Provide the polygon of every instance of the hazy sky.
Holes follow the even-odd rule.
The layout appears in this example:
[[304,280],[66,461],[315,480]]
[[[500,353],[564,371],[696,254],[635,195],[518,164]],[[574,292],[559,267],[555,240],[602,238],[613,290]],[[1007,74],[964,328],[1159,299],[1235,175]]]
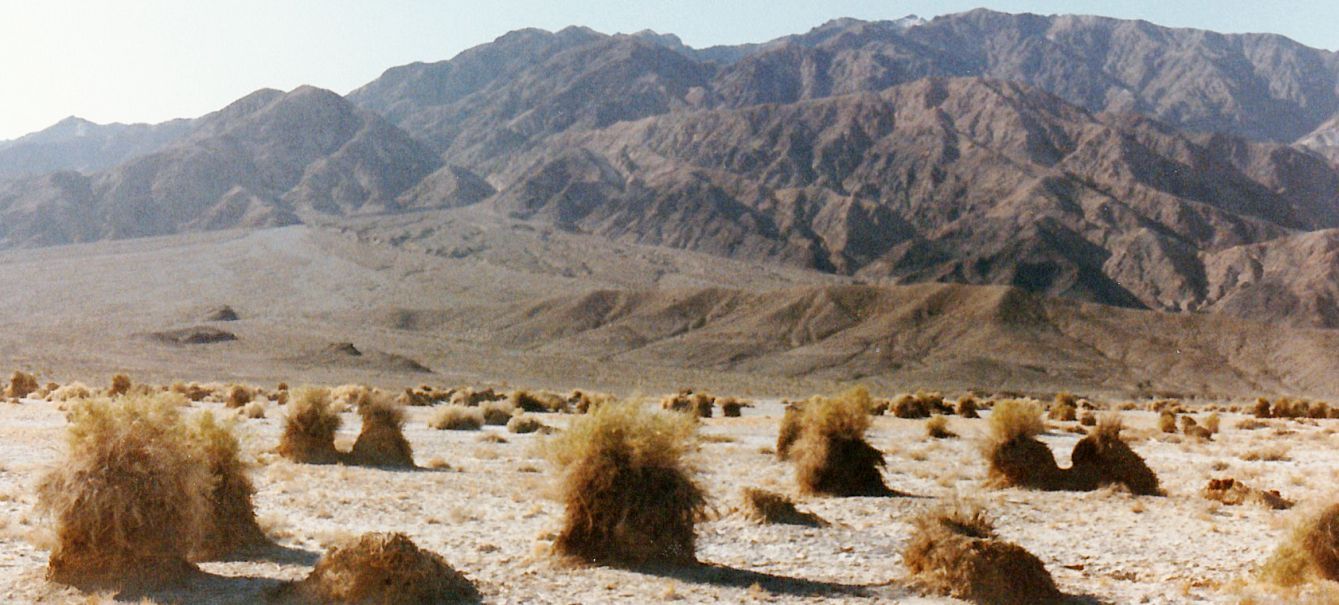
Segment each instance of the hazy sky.
[[833,17],[887,19],[916,14],[926,18],[982,6],[1007,12],[1078,13],[1147,19],[1159,24],[1231,32],[1261,31],[1284,34],[1310,46],[1339,49],[1339,1],[1317,0],[1271,2],[1260,0],[1124,0],[1120,2],[1037,0],[594,0],[577,3],[531,0],[232,0],[224,2],[197,0],[0,0],[0,141],[42,128],[72,114],[98,122],[153,122],[202,115],[263,86],[285,90],[308,83],[345,93],[375,78],[388,67],[416,61],[441,60],[514,29],[533,26],[552,30],[576,23],[607,33],[649,29],[675,33],[692,46],[761,41],[807,30]]

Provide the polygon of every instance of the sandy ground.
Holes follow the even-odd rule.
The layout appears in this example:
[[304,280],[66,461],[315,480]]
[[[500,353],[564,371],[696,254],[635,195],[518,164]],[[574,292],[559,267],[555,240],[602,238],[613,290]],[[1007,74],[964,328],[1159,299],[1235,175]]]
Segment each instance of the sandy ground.
[[[1251,431],[1234,428],[1241,415],[1224,415],[1223,432],[1210,443],[1156,433],[1151,412],[1124,412],[1127,438],[1162,479],[1167,497],[1139,497],[1108,489],[1084,494],[984,489],[985,464],[979,452],[987,421],[952,418],[948,427],[962,438],[930,440],[921,421],[878,417],[868,438],[888,455],[887,484],[912,496],[887,498],[801,498],[800,505],[833,523],[825,528],[756,525],[732,511],[744,486],[758,486],[795,495],[792,469],[771,454],[782,406],[773,400],[746,411],[744,417],[706,419],[697,465],[719,515],[698,527],[698,557],[710,566],[688,571],[647,573],[599,567],[569,568],[543,554],[563,512],[551,496],[554,474],[539,451],[545,435],[515,435],[493,426],[478,432],[432,430],[425,425],[431,408],[413,408],[405,430],[421,467],[441,458],[450,468],[404,472],[352,467],[296,465],[274,455],[284,409],[271,403],[264,419],[242,419],[238,427],[257,488],[255,504],[262,526],[283,546],[261,560],[202,564],[211,576],[180,591],[149,595],[156,602],[251,603],[280,581],[304,577],[326,546],[365,531],[399,531],[441,555],[479,585],[486,603],[617,603],[674,601],[688,603],[890,602],[933,603],[954,601],[922,597],[908,582],[900,557],[913,515],[954,498],[982,502],[994,517],[998,534],[1040,556],[1062,590],[1088,603],[1286,602],[1296,599],[1267,592],[1249,581],[1254,571],[1280,540],[1296,511],[1277,512],[1254,506],[1226,506],[1203,499],[1198,492],[1211,477],[1233,477],[1299,501],[1298,511],[1331,502],[1339,421],[1270,421],[1271,426]],[[64,417],[52,403],[28,401],[0,406],[0,602],[85,602],[87,595],[43,581],[49,527],[33,513],[35,481],[62,457]],[[1062,430],[1074,423],[1060,423],[1044,438],[1063,466],[1078,435]],[[356,414],[346,413],[339,440],[347,449],[360,426]],[[562,428],[573,416],[541,415],[547,424]],[[1245,460],[1250,452],[1274,454],[1275,460]]]

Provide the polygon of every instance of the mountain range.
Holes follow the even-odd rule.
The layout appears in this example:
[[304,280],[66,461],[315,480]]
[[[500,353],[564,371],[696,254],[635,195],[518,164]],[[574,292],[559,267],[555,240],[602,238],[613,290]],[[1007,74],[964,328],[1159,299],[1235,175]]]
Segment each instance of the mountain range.
[[210,115],[156,125],[95,125],[74,118],[0,146],[0,250],[232,229],[306,225],[376,233],[378,240],[418,253],[456,258],[479,250],[441,227],[483,216],[622,245],[650,246],[823,275],[839,283],[882,286],[930,282],[1006,286],[1076,301],[1167,312],[1212,312],[1297,327],[1339,328],[1339,56],[1276,35],[1215,33],[1098,17],[1017,15],[980,10],[928,20],[834,20],[808,32],[763,43],[693,49],[671,34],[606,35],[584,28],[516,31],[445,61],[399,66],[345,96],[311,87],[257,91]]

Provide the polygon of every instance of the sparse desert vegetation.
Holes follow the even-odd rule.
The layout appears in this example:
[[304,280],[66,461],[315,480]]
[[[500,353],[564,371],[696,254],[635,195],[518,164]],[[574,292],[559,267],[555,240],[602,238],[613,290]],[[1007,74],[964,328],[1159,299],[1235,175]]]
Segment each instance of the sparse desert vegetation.
[[[1326,492],[1322,481],[1270,471],[1296,459],[1313,460],[1335,433],[1329,419],[1271,417],[1266,430],[1235,427],[1249,417],[1215,406],[1210,414],[1184,403],[1146,404],[1116,416],[1117,403],[1079,401],[1074,408],[1096,416],[1095,427],[1062,420],[1048,428],[1046,406],[1024,398],[976,398],[983,419],[963,416],[960,395],[923,419],[877,414],[896,403],[857,388],[788,405],[764,398],[745,416],[702,417],[692,405],[682,413],[655,410],[659,405],[601,398],[583,414],[568,395],[562,412],[523,412],[508,398],[483,398],[473,406],[450,405],[447,388],[414,387],[441,399],[434,405],[406,406],[397,391],[353,386],[341,393],[350,409],[338,413],[327,388],[297,388],[288,404],[259,403],[265,390],[250,386],[258,401],[229,411],[231,385],[195,385],[210,394],[191,402],[192,388],[134,383],[114,399],[91,388],[62,402],[37,400],[43,386],[7,412],[50,418],[51,429],[71,432],[70,458],[53,469],[30,501],[43,514],[13,521],[44,564],[30,571],[48,594],[137,586],[176,601],[200,573],[257,573],[274,579],[238,589],[275,602],[417,602],[426,590],[468,603],[508,594],[518,573],[529,590],[595,591],[606,576],[624,578],[630,600],[682,599],[689,585],[647,593],[635,578],[646,564],[684,569],[770,570],[743,585],[692,585],[731,602],[761,591],[785,602],[796,581],[830,600],[928,598],[993,603],[1046,602],[1062,593],[1095,594],[1119,603],[1158,593],[1162,580],[1099,582],[1089,576],[1139,578],[1160,566],[1142,555],[1145,542],[1184,551],[1177,560],[1201,560],[1196,549],[1160,532],[1182,526],[1209,545],[1255,540],[1247,556],[1225,556],[1206,564],[1206,579],[1181,588],[1187,600],[1227,597],[1296,599],[1326,587],[1326,525],[1315,506]],[[141,460],[172,485],[198,487],[150,494],[105,488],[80,492],[85,476],[121,481],[114,452],[157,447],[160,453]],[[830,552],[900,550],[905,566],[835,565],[817,555]],[[133,524],[125,511],[170,506],[180,512],[169,535],[160,524]],[[429,424],[443,413],[465,415],[472,432],[438,431]],[[965,494],[998,510],[1006,529],[997,531],[979,507],[961,503]],[[1065,526],[1112,529],[1087,547]],[[122,527],[123,541],[82,539],[107,524]],[[790,560],[765,544],[778,538],[807,557]],[[1162,412],[1177,409],[1177,435],[1161,433]],[[505,412],[508,430],[483,422],[489,409]],[[0,471],[0,508],[25,502],[3,491],[6,474]],[[393,473],[391,466],[412,466],[416,454],[425,461],[418,473]],[[1217,422],[1211,441],[1181,440]],[[275,406],[273,415],[251,416],[251,405]],[[549,573],[564,575],[569,588],[553,589]],[[773,442],[790,451],[788,461],[774,459]],[[932,439],[950,424],[958,439]],[[1288,522],[1294,502],[1310,513]],[[568,566],[576,561],[613,567]],[[387,580],[401,588],[383,594]]]

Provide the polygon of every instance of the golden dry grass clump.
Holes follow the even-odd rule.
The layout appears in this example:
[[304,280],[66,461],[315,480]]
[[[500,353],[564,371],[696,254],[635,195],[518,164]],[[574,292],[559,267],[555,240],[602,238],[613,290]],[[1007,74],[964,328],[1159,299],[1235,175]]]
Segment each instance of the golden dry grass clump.
[[1048,412],[1048,418],[1052,420],[1061,421],[1073,421],[1077,420],[1077,399],[1073,394],[1066,392],[1061,392],[1056,394],[1053,404]]
[[92,397],[92,390],[82,383],[76,381],[59,387],[50,391],[46,400],[57,403],[65,403],[87,399]]
[[583,414],[587,413],[591,408],[613,400],[611,395],[603,393],[592,393],[580,390],[574,390],[567,398],[569,409],[574,410],[576,413]]
[[132,386],[132,381],[127,375],[118,373],[112,376],[110,385],[106,391],[106,394],[111,397],[116,397],[128,394]]
[[281,456],[300,463],[331,464],[339,462],[341,457],[334,444],[334,436],[341,423],[340,416],[333,410],[330,391],[326,389],[307,387],[295,392],[293,402],[289,407],[278,451]]
[[279,586],[271,595],[272,602],[295,604],[356,604],[401,605],[475,603],[479,601],[479,592],[465,576],[451,567],[441,555],[419,548],[409,537],[399,533],[369,533],[349,542],[330,548],[305,579]]
[[1063,602],[1063,595],[1057,589],[1051,576],[1039,559],[1021,547],[995,538],[992,524],[980,508],[957,505],[929,512],[915,519],[913,533],[903,552],[903,560],[916,582],[929,592],[979,603],[997,605],[1028,605]]
[[230,424],[217,422],[212,413],[206,412],[199,415],[190,426],[191,436],[199,444],[213,482],[208,498],[210,514],[205,518],[201,542],[191,555],[194,560],[209,560],[223,558],[241,551],[266,545],[270,543],[257,523],[252,501],[255,489],[240,458],[240,446]]
[[789,459],[790,451],[800,434],[802,425],[802,405],[798,403],[788,403],[784,409],[779,425],[779,429],[775,452],[778,460],[784,461]]
[[438,408],[428,421],[428,427],[439,430],[480,430],[484,425],[485,419],[484,412],[476,407],[469,407],[453,404],[449,404]]
[[740,512],[748,519],[764,524],[783,524],[816,527],[826,526],[827,522],[814,513],[798,510],[790,498],[781,494],[757,488],[748,487],[743,490]]
[[201,447],[179,415],[180,402],[168,395],[82,400],[70,409],[66,460],[43,477],[38,487],[38,509],[55,522],[56,542],[49,559],[48,579],[83,587],[156,587],[184,578],[197,570],[187,557],[201,542],[201,530],[206,526],[213,483]]
[[988,462],[988,477],[991,484],[1000,487],[1022,487],[1049,490],[1064,488],[1064,478],[1051,450],[1036,438],[1045,428],[1042,418],[1042,405],[1036,401],[1011,399],[1000,401],[993,407],[989,419],[989,435],[985,445],[985,452]]
[[555,413],[567,411],[567,400],[558,394],[547,391],[532,391],[520,389],[512,392],[508,399],[513,407],[532,413]]
[[931,410],[928,400],[920,396],[920,394],[915,395],[909,394],[902,394],[895,399],[892,404],[890,410],[893,415],[899,418],[908,419],[919,419],[931,417]]
[[978,401],[971,395],[965,395],[956,402],[956,412],[960,417],[970,419],[979,418],[978,409]]
[[517,408],[509,401],[491,401],[480,404],[478,408],[483,417],[484,424],[488,425],[505,426],[511,419]]
[[1123,485],[1132,493],[1138,495],[1162,495],[1158,478],[1139,455],[1132,450],[1120,437],[1122,423],[1117,415],[1103,417],[1095,429],[1077,443],[1071,454],[1072,467],[1067,471],[1069,489],[1094,489],[1099,486],[1115,484]]
[[709,418],[713,416],[716,398],[710,394],[702,393],[695,393],[692,389],[682,388],[675,394],[665,396],[661,401],[661,409],[669,411],[691,413],[698,417]]
[[1169,410],[1164,410],[1159,413],[1158,427],[1160,431],[1164,433],[1177,433],[1177,415]]
[[1079,417],[1079,424],[1082,426],[1096,426],[1098,420],[1096,414],[1091,411],[1085,410]]
[[404,407],[384,394],[374,394],[357,410],[362,420],[362,427],[350,453],[349,459],[353,464],[371,466],[409,468],[414,468],[412,448],[402,433],[405,416]]
[[1267,419],[1272,417],[1272,410],[1270,402],[1265,397],[1258,397],[1252,407],[1252,413],[1256,418],[1263,419]]
[[212,394],[212,390],[195,383],[186,384],[181,382],[177,382],[170,386],[170,391],[182,395],[192,402],[199,402],[204,400]]
[[752,407],[752,403],[733,397],[721,397],[716,399],[716,403],[720,406],[723,417],[742,417],[742,408]]
[[505,395],[495,392],[493,388],[489,387],[477,390],[470,387],[457,388],[450,396],[449,401],[452,405],[457,405],[471,407],[479,405],[484,402],[501,400],[509,398]]
[[885,465],[884,454],[867,442],[864,436],[872,421],[869,412],[871,401],[867,390],[857,386],[835,397],[818,397],[806,404],[799,420],[801,426],[799,436],[789,450],[790,459],[795,465],[796,479],[802,493],[841,496],[885,496],[893,493],[884,483],[880,469]]
[[36,377],[31,374],[20,371],[15,371],[12,375],[3,395],[8,398],[21,399],[39,390],[39,385]]
[[255,396],[255,391],[246,386],[233,384],[229,387],[225,401],[226,408],[239,408],[251,403]]
[[557,554],[590,562],[636,565],[650,563],[695,563],[695,524],[706,508],[705,495],[696,478],[696,470],[686,459],[696,446],[695,422],[685,414],[650,411],[635,401],[603,404],[572,423],[568,429],[548,443],[547,455],[561,473],[560,490],[565,506],[564,524],[554,546]]
[[1283,498],[1277,490],[1263,490],[1250,487],[1241,482],[1231,478],[1211,479],[1202,492],[1203,497],[1229,505],[1239,505],[1247,503],[1254,503],[1273,510],[1285,510],[1290,508],[1295,504],[1291,501]]
[[926,421],[926,428],[927,436],[935,439],[956,438],[958,435],[947,429],[948,421],[946,416],[936,414]]
[[1339,582],[1339,504],[1334,504],[1296,523],[1289,535],[1270,557],[1260,571],[1263,580],[1282,586],[1293,586],[1319,579]]
[[506,429],[510,432],[520,434],[532,433],[546,429],[544,424],[536,418],[527,414],[519,414],[510,418],[506,425]]

